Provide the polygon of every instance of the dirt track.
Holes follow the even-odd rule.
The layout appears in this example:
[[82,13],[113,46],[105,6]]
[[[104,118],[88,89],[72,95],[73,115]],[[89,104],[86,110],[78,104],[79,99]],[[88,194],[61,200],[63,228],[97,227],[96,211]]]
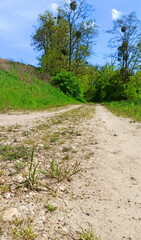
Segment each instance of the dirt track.
[[[141,124],[133,122],[129,119],[125,119],[117,117],[101,106],[97,104],[96,111],[90,119],[85,119],[82,123],[77,125],[76,128],[82,135],[75,137],[70,142],[64,142],[77,151],[74,159],[81,159],[81,173],[74,176],[70,182],[63,182],[58,185],[58,194],[55,199],[50,199],[53,204],[57,205],[58,209],[54,214],[49,213],[46,215],[42,206],[41,201],[36,201],[38,194],[44,203],[45,195],[32,192],[28,195],[28,201],[22,195],[21,200],[22,203],[27,201],[26,206],[28,210],[32,207],[32,214],[35,221],[34,226],[36,230],[40,232],[38,239],[43,240],[52,239],[59,240],[80,239],[76,237],[76,232],[83,228],[92,228],[101,240],[141,240]],[[9,207],[14,205],[20,213],[20,208],[22,209],[17,196],[13,194],[13,198],[7,200],[2,196],[0,199],[4,207]],[[72,123],[66,121],[69,130]],[[57,153],[59,158],[59,150],[62,147],[58,147]],[[7,240],[12,239],[6,237],[1,239]],[[2,114],[0,121],[2,126]],[[28,113],[27,118],[31,115]],[[61,124],[60,129],[64,126]],[[58,125],[56,130],[59,131]],[[12,115],[8,116],[12,119]]]

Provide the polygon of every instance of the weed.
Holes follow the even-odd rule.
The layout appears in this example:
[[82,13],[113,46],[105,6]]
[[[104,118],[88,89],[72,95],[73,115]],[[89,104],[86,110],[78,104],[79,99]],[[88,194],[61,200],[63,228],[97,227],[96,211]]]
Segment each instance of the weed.
[[77,150],[72,150],[72,153],[77,153]]
[[79,240],[98,240],[97,236],[92,232],[94,231],[83,229],[82,230],[82,231],[79,236]]
[[56,206],[49,204],[44,206],[46,208],[47,208],[48,211],[52,212],[56,210],[58,208]]
[[5,184],[0,184],[0,193],[10,192],[9,191],[9,186]]
[[29,165],[29,169],[28,173],[29,171],[28,178],[25,180],[24,185],[24,186],[30,189],[32,189],[36,186],[38,185],[37,178],[37,168],[38,164],[34,164],[34,149],[33,147],[30,160]]
[[28,171],[28,175],[26,179],[23,183],[18,186],[19,187],[26,187],[32,190],[38,187],[39,186],[45,187],[46,188],[51,190],[53,189],[51,189],[47,186],[40,182],[38,179],[37,173],[47,174],[45,173],[39,169],[37,169],[38,165],[38,162],[37,165],[34,161],[34,147],[33,147],[30,160],[29,163]]
[[69,147],[63,147],[62,152],[67,152],[71,150],[73,148]]
[[20,146],[13,147],[10,145],[0,145],[0,152],[2,156],[2,159],[5,160],[12,160],[21,158],[28,159],[28,157],[29,149],[26,147],[22,145]]
[[80,164],[81,163],[78,163],[76,162],[73,167],[64,167],[60,165],[59,164],[58,162],[53,159],[50,164],[49,173],[48,172],[49,177],[57,179],[59,181],[61,181],[65,179],[70,179],[71,176],[78,173],[79,172],[79,168],[78,168]]
[[51,147],[49,145],[45,144],[44,144],[43,148],[47,150],[49,150]]
[[70,158],[68,154],[64,156],[63,160],[69,160]]
[[31,145],[35,144],[35,140],[31,139],[27,139],[23,142],[26,144]]
[[29,132],[27,131],[23,131],[22,136],[26,137],[27,136],[29,135]]
[[4,171],[2,170],[0,170],[0,176],[1,178],[4,174]]
[[19,161],[17,162],[14,163],[15,170],[16,168],[17,173],[21,171],[23,168],[24,170],[25,164],[25,163],[21,161],[22,162]]
[[[37,236],[37,233],[36,235],[29,224],[33,221],[31,219],[23,220],[23,219],[21,220],[17,218],[15,218],[11,223],[15,226],[11,227],[11,232],[13,240],[35,240]],[[28,226],[24,226],[27,224],[28,224]]]
[[55,125],[63,123],[62,122],[62,120],[58,118],[54,119],[52,119],[52,124]]
[[26,227],[22,229],[20,229],[14,228],[12,231],[12,236],[13,240],[35,240],[37,238],[37,234],[34,233],[31,227]]
[[57,137],[52,137],[50,140],[51,143],[53,143],[59,140],[58,139]]

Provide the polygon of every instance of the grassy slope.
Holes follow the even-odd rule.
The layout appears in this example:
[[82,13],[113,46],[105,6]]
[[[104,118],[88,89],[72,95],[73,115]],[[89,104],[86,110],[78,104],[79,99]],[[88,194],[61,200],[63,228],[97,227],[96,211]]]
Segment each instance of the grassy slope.
[[141,100],[134,100],[132,101],[123,101],[115,102],[105,103],[105,105],[108,109],[114,113],[119,116],[127,117],[131,118],[136,121],[141,121]]
[[40,109],[45,109],[51,106],[58,106],[62,105],[78,103],[77,101],[69,97],[64,94],[58,89],[53,87],[48,83],[38,79],[36,75],[31,73],[25,72],[19,72],[19,70],[14,66],[13,66],[7,71],[0,69],[0,111],[4,111],[10,109],[33,109],[31,110]]

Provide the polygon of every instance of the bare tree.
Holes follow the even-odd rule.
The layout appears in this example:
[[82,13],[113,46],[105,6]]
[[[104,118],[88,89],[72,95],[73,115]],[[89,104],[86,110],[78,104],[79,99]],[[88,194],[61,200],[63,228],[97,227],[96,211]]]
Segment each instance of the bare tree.
[[140,48],[139,45],[141,37],[141,21],[137,19],[136,14],[135,12],[131,12],[129,15],[125,15],[121,17],[121,18],[114,21],[113,22],[113,28],[112,30],[108,30],[107,33],[109,33],[113,35],[109,42],[109,46],[112,48],[116,48],[116,54],[114,54],[115,59],[118,64],[120,67],[122,73],[123,81],[128,77],[129,72],[132,72],[140,68],[141,54]]

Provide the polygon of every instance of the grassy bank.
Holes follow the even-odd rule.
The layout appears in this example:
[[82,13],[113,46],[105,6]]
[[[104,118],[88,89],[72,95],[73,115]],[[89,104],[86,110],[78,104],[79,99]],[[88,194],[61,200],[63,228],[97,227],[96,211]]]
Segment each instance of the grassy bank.
[[19,72],[16,66],[11,66],[10,70],[7,71],[0,69],[0,111],[5,111],[11,109],[17,110],[22,109],[29,109],[33,110],[40,109],[45,109],[52,106],[60,106],[68,104],[73,104],[78,103],[76,100],[69,97],[62,93],[59,89],[55,88],[48,83],[44,81],[39,79],[36,75],[32,75],[32,73],[24,72]]
[[141,121],[141,100],[134,100],[132,101],[121,101],[106,103],[104,104],[110,111],[119,116],[127,117],[131,118],[136,121]]

